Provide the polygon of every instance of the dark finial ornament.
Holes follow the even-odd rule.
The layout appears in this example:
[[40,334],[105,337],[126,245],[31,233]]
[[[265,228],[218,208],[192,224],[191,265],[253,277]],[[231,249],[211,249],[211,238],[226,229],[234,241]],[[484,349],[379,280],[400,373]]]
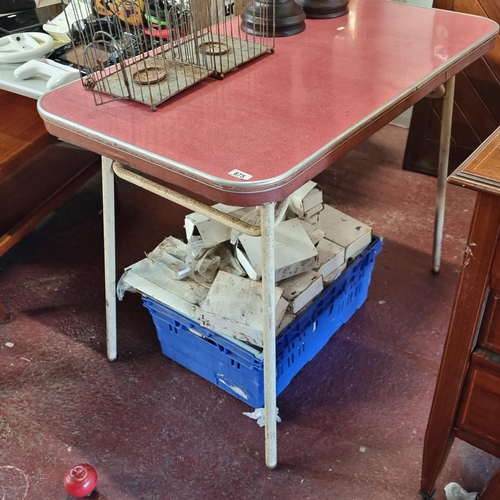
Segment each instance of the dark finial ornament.
[[[282,37],[294,35],[304,31],[306,15],[302,7],[294,0],[275,0],[274,6],[275,24],[275,37]],[[241,27],[244,32],[257,36],[266,35],[272,35],[273,25],[273,0],[257,0],[248,4],[241,15]]]

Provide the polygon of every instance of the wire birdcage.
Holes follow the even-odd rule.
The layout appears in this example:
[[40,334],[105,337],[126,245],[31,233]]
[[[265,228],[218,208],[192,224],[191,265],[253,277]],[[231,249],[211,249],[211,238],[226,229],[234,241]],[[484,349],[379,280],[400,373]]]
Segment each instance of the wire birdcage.
[[210,76],[220,78],[233,69],[263,54],[274,51],[274,20],[270,18],[269,10],[264,10],[258,21],[262,27],[258,36],[248,33],[242,29],[239,17],[244,8],[256,0],[99,0],[89,3],[75,0],[73,8],[78,21],[72,24],[71,35],[73,47],[82,73],[83,86],[92,91],[96,105],[125,98],[149,105],[154,110],[161,103]]

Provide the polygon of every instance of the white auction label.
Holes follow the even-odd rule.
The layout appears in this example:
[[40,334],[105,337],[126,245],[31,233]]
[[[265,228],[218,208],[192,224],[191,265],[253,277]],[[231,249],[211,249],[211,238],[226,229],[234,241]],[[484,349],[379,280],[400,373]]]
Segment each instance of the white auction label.
[[236,169],[235,169],[227,173],[230,175],[232,175],[232,176],[242,180],[248,180],[252,178],[253,176],[249,174]]

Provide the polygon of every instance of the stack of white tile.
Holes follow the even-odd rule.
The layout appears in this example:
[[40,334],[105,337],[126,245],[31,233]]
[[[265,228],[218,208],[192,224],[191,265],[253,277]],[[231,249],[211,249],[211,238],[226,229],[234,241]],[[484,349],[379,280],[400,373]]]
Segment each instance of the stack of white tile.
[[[275,282],[279,281],[312,269],[316,266],[318,255],[316,248],[298,219],[296,218],[279,223],[275,230]],[[262,271],[261,237],[253,237],[245,235],[240,235],[236,248],[236,256],[250,279],[257,280],[261,279]]]
[[[222,271],[218,274],[201,306],[201,324],[206,327],[218,333],[230,336],[259,347],[263,346],[262,329],[263,318],[262,297],[262,287],[260,282],[237,276]],[[288,303],[283,296],[284,290],[280,287],[275,287],[275,305],[276,329],[277,331],[287,309]]]
[[[261,280],[262,272],[261,238],[239,235],[234,245],[229,242],[233,234],[229,228],[198,213],[192,213],[185,217],[186,238],[188,243],[169,237],[143,260],[127,268],[118,285],[118,294],[121,299],[125,291],[134,291],[150,296],[218,333],[244,341],[262,348],[262,327]],[[352,259],[361,253],[371,242],[371,227],[323,203],[322,190],[315,182],[309,182],[291,196],[286,219],[278,224],[275,229],[276,309],[276,329],[277,335],[329,284],[337,278]],[[191,244],[196,240],[197,248],[210,253],[211,265],[217,261],[218,250],[230,251],[240,265],[220,267],[212,283],[201,280],[193,268],[189,255]],[[252,207],[234,207],[218,204],[215,208],[248,221],[258,212]]]
[[300,219],[305,220],[312,223],[317,222],[318,214],[322,211],[324,206],[323,202],[322,189],[314,181],[309,181],[291,195],[289,202],[289,212],[291,212]]

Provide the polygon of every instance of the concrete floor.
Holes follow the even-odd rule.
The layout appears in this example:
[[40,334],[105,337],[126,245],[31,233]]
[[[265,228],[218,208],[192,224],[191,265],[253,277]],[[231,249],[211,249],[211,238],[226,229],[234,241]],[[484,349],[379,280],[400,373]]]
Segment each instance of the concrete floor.
[[[401,170],[406,130],[388,126],[318,177],[327,202],[373,226],[375,232],[384,236],[384,247],[377,259],[367,302],[300,373],[278,399],[280,415],[277,470],[269,471],[264,465],[264,431],[242,413],[248,406],[163,356],[148,314],[137,295],[128,294],[119,305],[119,360],[110,364],[105,357],[103,250],[99,177],[92,180],[0,261],[0,294],[15,319],[0,328],[0,499],[5,500],[56,500],[68,498],[61,483],[65,470],[83,460],[96,466],[99,476],[98,492],[91,497],[112,500],[268,499],[289,500],[417,500],[424,433],[475,197],[473,193],[451,185],[449,189],[442,271],[438,277],[430,274],[435,179]],[[119,184],[121,207],[117,229],[117,260],[119,273],[170,234],[182,237],[183,211],[151,194]],[[470,490],[480,490],[500,461],[457,440],[439,480],[436,500],[444,500],[443,485],[454,480]]]

